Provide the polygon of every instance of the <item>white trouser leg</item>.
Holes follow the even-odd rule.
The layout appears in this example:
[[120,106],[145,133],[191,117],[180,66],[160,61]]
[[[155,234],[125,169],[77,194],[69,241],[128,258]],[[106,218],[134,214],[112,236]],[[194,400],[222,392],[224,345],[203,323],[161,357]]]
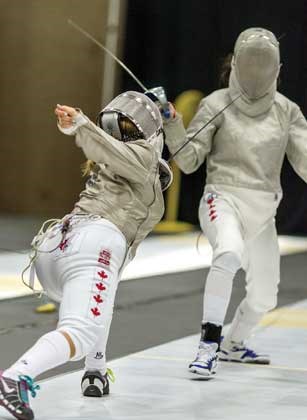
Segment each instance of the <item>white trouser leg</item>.
[[[55,296],[62,296],[59,315],[59,321],[57,330],[45,335],[10,368],[4,374],[17,380],[18,375],[22,374],[34,377],[50,369],[65,363],[70,357],[70,346],[68,341],[61,332],[67,333],[72,340],[75,348],[75,356],[70,360],[78,360],[87,355],[97,342],[99,338],[106,341],[109,329],[120,270],[126,254],[126,240],[115,226],[106,225],[101,221],[89,221],[72,228],[59,248],[51,253],[41,253],[36,262],[37,275],[48,292],[50,288]],[[56,235],[41,246],[44,251],[54,249],[54,245],[59,241],[60,235]]]
[[199,217],[201,226],[209,241],[213,249],[213,259],[211,268],[207,277],[204,294],[203,307],[203,323],[209,322],[218,325],[223,325],[226,313],[231,295],[233,279],[237,271],[240,267],[244,248],[244,243],[242,235],[242,229],[239,221],[238,216],[232,206],[220,195],[215,195],[205,194],[201,202],[199,212]]
[[[79,360],[88,354],[96,344],[99,337],[107,337],[119,278],[119,273],[126,254],[126,240],[116,227],[101,220],[87,220],[89,221],[76,224],[68,233],[62,245],[55,251],[51,253],[41,253],[36,263],[36,271],[41,282],[48,293],[51,289],[54,295],[61,297],[61,301],[57,331],[67,332],[72,339],[76,352],[72,360]],[[58,235],[45,241],[40,249],[44,250],[52,249],[59,239]],[[51,367],[46,359],[44,371]]]
[[86,236],[79,238],[83,241],[79,255],[75,254],[70,256],[67,262],[63,257],[59,262],[59,270],[62,274],[63,292],[63,297],[60,308],[58,329],[66,331],[70,334],[76,347],[76,354],[73,360],[79,360],[88,354],[102,336],[107,337],[109,331],[110,319],[114,302],[119,279],[119,272],[124,260],[126,252],[126,242],[120,231],[94,223],[84,227]]
[[210,322],[216,325],[223,325],[230,299],[232,290],[233,279],[237,271],[240,267],[240,261],[232,251],[219,255],[213,262],[207,277],[203,301],[203,316],[202,323]]
[[230,341],[237,342],[243,342],[249,338],[254,328],[258,323],[266,312],[274,308],[277,303],[278,286],[280,279],[280,256],[274,218],[260,234],[247,243],[246,247],[247,253],[246,282],[246,296],[237,309],[235,316],[230,329],[225,339],[225,344]]

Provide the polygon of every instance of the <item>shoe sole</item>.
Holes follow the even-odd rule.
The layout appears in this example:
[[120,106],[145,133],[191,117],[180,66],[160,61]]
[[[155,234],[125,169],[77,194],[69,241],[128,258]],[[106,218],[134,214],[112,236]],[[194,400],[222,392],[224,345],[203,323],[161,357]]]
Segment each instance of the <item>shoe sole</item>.
[[109,394],[109,383],[103,384],[102,380],[98,379],[100,378],[96,378],[92,381],[95,383],[89,383],[91,382],[87,378],[82,380],[81,385],[81,389],[83,396],[88,397],[94,397],[99,398]]
[[211,372],[205,369],[194,367],[196,366],[192,366],[190,367],[189,368],[189,372],[202,377],[208,379],[212,378],[216,373],[216,369],[211,371]]
[[97,386],[93,385],[90,385],[84,390],[83,395],[87,397],[102,397],[103,395],[103,394],[99,388]]
[[12,410],[6,405],[4,403],[1,399],[0,401],[0,407],[2,407],[8,411],[12,416],[19,420],[32,420],[34,419],[34,415],[33,412],[29,412],[28,414],[22,413],[24,414],[18,414],[14,411]]
[[253,360],[244,360],[246,361],[241,360],[228,358],[224,358],[220,356],[219,359],[220,361],[231,362],[239,363],[244,364],[252,364],[269,365],[271,362],[268,360],[263,359]]

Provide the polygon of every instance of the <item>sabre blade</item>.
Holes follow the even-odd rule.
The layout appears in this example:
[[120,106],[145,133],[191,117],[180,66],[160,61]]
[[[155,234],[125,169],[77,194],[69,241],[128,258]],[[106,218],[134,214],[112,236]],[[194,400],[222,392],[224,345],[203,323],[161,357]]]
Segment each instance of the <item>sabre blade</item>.
[[241,94],[240,94],[218,112],[203,126],[190,138],[173,154],[169,157],[168,162],[170,162],[184,147],[188,144],[203,130],[216,118],[225,110],[229,107],[238,99],[243,95]]
[[68,19],[68,24],[70,25],[79,32],[89,39],[94,43],[101,49],[108,54],[126,71],[135,81],[142,89],[143,91],[147,91],[148,90],[146,87],[134,74],[121,60],[106,47],[92,36],[92,35],[82,28],[76,23],[71,19]]

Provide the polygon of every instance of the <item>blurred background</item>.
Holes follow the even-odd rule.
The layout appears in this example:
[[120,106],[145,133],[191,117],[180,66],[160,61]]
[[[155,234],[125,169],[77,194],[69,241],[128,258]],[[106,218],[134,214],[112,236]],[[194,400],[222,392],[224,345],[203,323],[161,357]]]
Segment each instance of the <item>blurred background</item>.
[[[53,112],[56,103],[78,106],[94,120],[97,113],[115,94],[128,89],[140,90],[138,86],[111,58],[107,56],[93,43],[68,25],[67,19],[71,18],[118,55],[147,87],[164,86],[170,100],[174,101],[184,92],[192,90],[197,95],[207,95],[219,87],[219,73],[222,60],[230,52],[239,33],[248,27],[261,26],[273,31],[280,40],[282,64],[280,91],[300,106],[305,115],[307,110],[307,3],[301,0],[286,3],[275,0],[242,1],[200,0],[181,1],[175,0],[157,0],[151,1],[131,0],[0,0],[0,41],[2,58],[0,69],[0,98],[1,118],[0,171],[1,187],[0,212],[2,216],[2,247],[18,247],[9,234],[10,221],[17,228],[20,216],[29,221],[29,229],[40,218],[61,216],[70,211],[83,185],[79,169],[84,157],[70,139],[58,133]],[[301,235],[307,233],[307,187],[285,160],[282,176],[284,195],[277,217],[279,233]],[[204,183],[205,168],[201,167],[195,174],[180,177],[178,193],[168,199],[168,207],[176,206],[176,217],[197,227],[197,207]]]

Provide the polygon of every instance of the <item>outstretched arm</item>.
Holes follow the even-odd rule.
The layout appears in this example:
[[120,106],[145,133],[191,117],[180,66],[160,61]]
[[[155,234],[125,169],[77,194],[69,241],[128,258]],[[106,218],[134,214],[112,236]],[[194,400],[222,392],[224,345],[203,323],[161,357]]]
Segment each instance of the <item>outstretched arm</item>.
[[135,183],[144,183],[148,174],[154,155],[154,151],[148,143],[142,140],[138,140],[133,142],[124,143],[114,138],[98,127],[81,112],[71,107],[58,105],[55,110],[58,120],[58,128],[65,134],[72,135],[76,135],[76,145],[82,148],[87,158],[92,160],[98,163],[102,163],[111,167],[113,172]]

